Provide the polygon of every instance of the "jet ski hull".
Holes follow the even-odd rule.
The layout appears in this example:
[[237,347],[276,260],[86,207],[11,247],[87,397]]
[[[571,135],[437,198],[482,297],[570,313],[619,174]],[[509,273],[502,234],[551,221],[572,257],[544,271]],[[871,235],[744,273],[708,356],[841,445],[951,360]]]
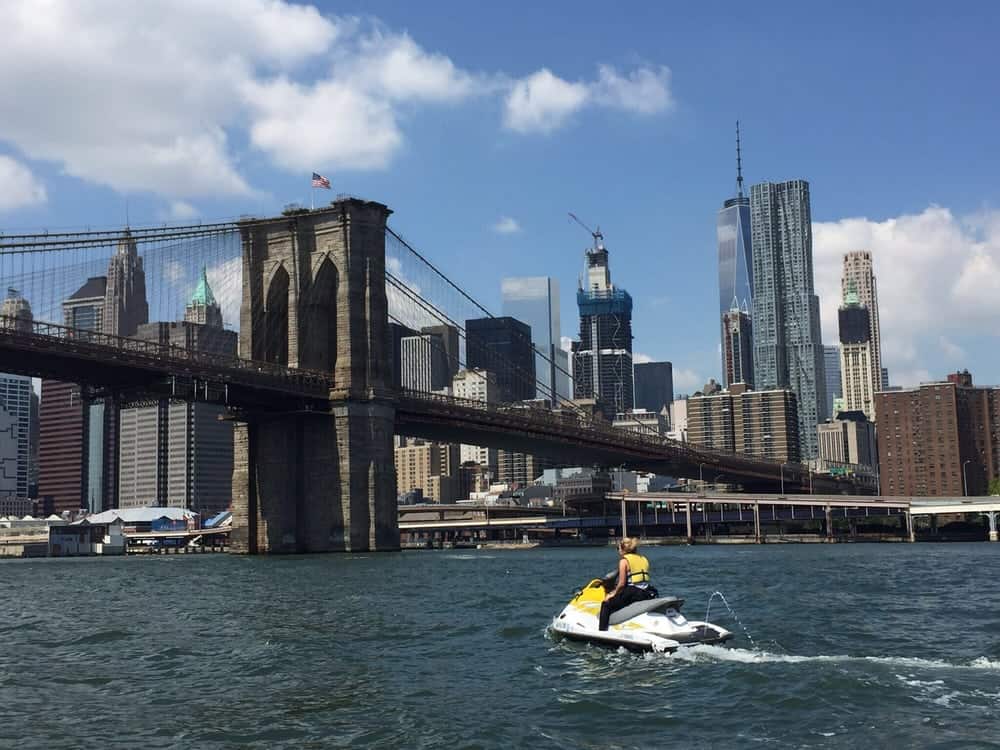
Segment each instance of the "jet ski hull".
[[638,652],[672,652],[684,647],[702,644],[720,644],[732,639],[732,633],[720,626],[704,622],[687,620],[679,611],[684,600],[667,597],[639,602],[612,614],[609,630],[603,631],[598,629],[599,612],[605,589],[603,582],[596,578],[576,596],[553,621],[550,629],[555,636],[612,648],[622,648]]

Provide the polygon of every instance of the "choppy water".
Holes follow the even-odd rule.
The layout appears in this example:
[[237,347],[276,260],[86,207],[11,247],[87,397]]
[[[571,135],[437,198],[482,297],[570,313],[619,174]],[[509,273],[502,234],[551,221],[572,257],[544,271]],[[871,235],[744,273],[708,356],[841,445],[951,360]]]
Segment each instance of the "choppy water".
[[[257,559],[215,556],[20,561],[0,563],[0,745],[22,748],[117,747],[229,748],[424,747],[458,748],[557,747],[1000,747],[1000,591],[996,582],[1000,544],[646,548],[661,592],[685,596],[688,616],[702,618],[711,591],[722,590],[758,645],[739,637],[733,648],[701,647],[674,655],[635,655],[550,640],[545,627],[579,584],[615,564],[611,549],[410,552],[398,554]],[[739,631],[717,600],[710,619]]]

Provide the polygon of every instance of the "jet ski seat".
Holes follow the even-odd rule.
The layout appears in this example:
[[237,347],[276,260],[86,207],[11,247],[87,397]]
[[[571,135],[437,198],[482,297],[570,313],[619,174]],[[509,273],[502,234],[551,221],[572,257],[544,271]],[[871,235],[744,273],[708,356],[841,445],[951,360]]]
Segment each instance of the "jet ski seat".
[[612,613],[609,619],[609,625],[617,625],[641,614],[649,612],[664,612],[668,609],[680,610],[685,600],[674,597],[661,597],[634,603]]

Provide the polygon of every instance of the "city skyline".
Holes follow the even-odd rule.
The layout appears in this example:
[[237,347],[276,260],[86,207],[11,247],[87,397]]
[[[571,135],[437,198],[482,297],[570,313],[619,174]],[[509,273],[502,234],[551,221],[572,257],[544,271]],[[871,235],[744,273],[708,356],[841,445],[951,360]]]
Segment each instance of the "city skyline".
[[[270,213],[291,201],[308,204],[310,170],[320,170],[339,190],[384,200],[395,208],[397,225],[428,242],[426,248],[443,267],[458,268],[464,255],[498,253],[519,274],[552,276],[569,290],[576,279],[576,229],[564,219],[567,209],[604,228],[616,248],[616,276],[636,299],[636,357],[673,361],[678,392],[690,392],[718,371],[718,325],[708,293],[715,279],[713,216],[731,188],[733,121],[741,119],[747,182],[805,177],[812,184],[817,284],[827,345],[834,342],[840,259],[847,250],[871,249],[881,278],[883,355],[897,385],[933,378],[942,359],[974,368],[985,381],[1000,379],[1000,356],[975,341],[990,332],[1000,233],[992,164],[982,153],[996,105],[975,95],[990,45],[967,42],[995,25],[998,10],[983,8],[959,19],[927,4],[905,14],[865,12],[866,29],[891,31],[891,49],[856,37],[860,7],[820,12],[826,31],[819,43],[810,35],[818,20],[791,3],[761,10],[755,25],[707,30],[715,15],[695,8],[676,19],[664,8],[639,9],[628,31],[604,28],[593,5],[568,15],[555,7],[524,9],[539,37],[520,38],[521,59],[514,66],[499,41],[518,24],[492,8],[414,9],[386,1],[368,9],[383,27],[384,43],[371,63],[408,51],[415,71],[439,73],[422,93],[395,77],[373,82],[346,68],[337,75],[345,90],[386,105],[392,132],[384,161],[345,163],[343,131],[319,132],[305,120],[297,143],[256,144],[250,134],[256,122],[282,126],[275,113],[236,103],[223,114],[217,102],[205,107],[203,123],[173,116],[187,70],[213,67],[213,55],[230,53],[254,66],[287,68],[297,97],[287,111],[326,103],[309,83],[329,73],[328,62],[372,36],[364,24],[352,31],[329,3],[300,6],[317,21],[305,30],[280,14],[273,26],[298,42],[298,51],[269,45],[260,35],[201,47],[190,37],[192,68],[169,65],[169,50],[153,44],[141,50],[149,66],[135,83],[85,57],[69,69],[52,50],[64,28],[103,29],[102,42],[125,54],[136,42],[123,18],[95,18],[81,10],[54,27],[52,39],[38,40],[11,19],[4,102],[27,101],[17,93],[46,77],[71,84],[81,74],[149,110],[157,125],[123,135],[119,161],[95,159],[93,133],[115,136],[127,118],[118,105],[87,107],[57,93],[58,119],[36,109],[3,110],[0,145],[7,192],[0,197],[0,223],[3,229],[136,223]],[[201,170],[217,167],[228,180],[178,180],[197,160],[176,143],[205,144]],[[949,317],[907,309],[906,299],[931,295],[948,300]],[[463,278],[490,309],[501,309],[494,279]],[[40,121],[75,123],[44,142],[22,125],[31,116]],[[918,40],[929,31],[952,53],[933,65]],[[197,27],[176,8],[162,18],[167,30]],[[219,103],[232,102],[233,81],[216,79]],[[770,84],[769,70],[780,71],[788,95],[777,97]],[[553,105],[535,119],[525,118],[524,102]],[[263,98],[274,93],[261,72],[250,87]],[[721,91],[715,82],[738,67],[738,83]],[[801,124],[823,122],[821,145]],[[446,217],[434,208],[446,200],[462,209]],[[562,319],[573,319],[573,299],[563,294]],[[663,330],[662,319],[686,319],[691,325]],[[779,30],[786,42],[780,53],[770,42]],[[557,110],[555,93],[566,91],[570,102]],[[840,53],[847,44],[857,53],[844,62]],[[252,2],[244,14],[255,19],[260,8]],[[291,69],[289,58],[300,60],[306,73]],[[324,29],[344,30],[335,42]],[[168,92],[151,100],[144,90]]]

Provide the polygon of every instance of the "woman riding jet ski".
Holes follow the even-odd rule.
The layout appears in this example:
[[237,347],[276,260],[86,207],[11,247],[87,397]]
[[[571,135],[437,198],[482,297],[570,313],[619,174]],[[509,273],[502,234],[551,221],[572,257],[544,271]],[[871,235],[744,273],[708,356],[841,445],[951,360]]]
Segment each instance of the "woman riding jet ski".
[[683,646],[724,642],[733,636],[730,631],[709,623],[688,621],[679,611],[684,601],[673,597],[659,597],[658,592],[650,585],[649,564],[645,557],[636,553],[639,540],[625,537],[619,544],[619,568],[601,579],[595,579],[585,586],[553,621],[552,630],[561,636],[613,647],[621,646],[634,651],[672,652]]

